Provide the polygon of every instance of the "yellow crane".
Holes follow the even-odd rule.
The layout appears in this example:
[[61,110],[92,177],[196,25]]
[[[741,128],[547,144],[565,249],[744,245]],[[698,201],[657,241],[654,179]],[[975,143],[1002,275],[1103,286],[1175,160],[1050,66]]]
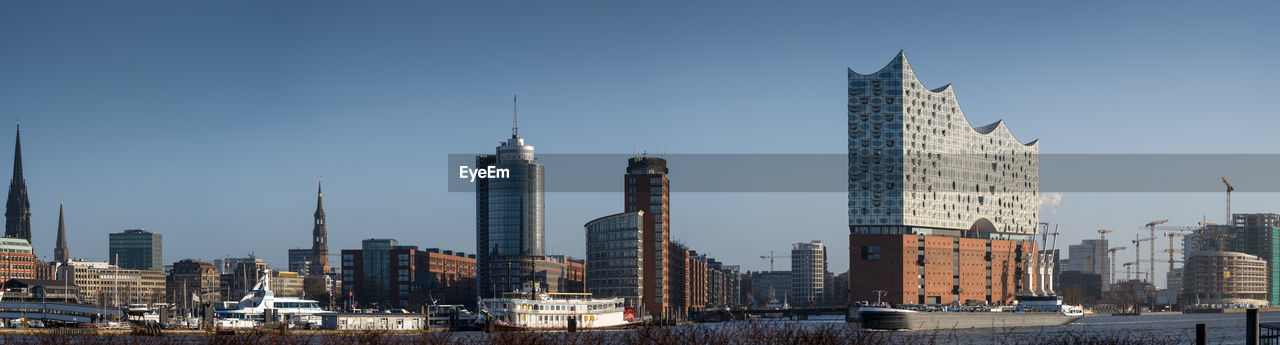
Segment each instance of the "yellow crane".
[[1101,238],[1105,240],[1105,237],[1107,233],[1109,233],[1113,232],[1112,230],[1104,229],[1100,229],[1096,231],[1100,234]]
[[1108,284],[1114,284],[1114,275],[1116,261],[1115,260],[1116,252],[1119,251],[1124,250],[1128,247],[1122,246],[1116,247],[1108,249],[1111,257],[1111,269],[1108,273]]
[[775,259],[779,259],[780,258],[785,259],[789,259],[792,257],[790,256],[784,256],[774,255],[774,251],[771,250],[769,255],[767,256],[760,256],[761,259],[768,259],[770,264],[770,272],[774,271],[774,265]]
[[1228,224],[1232,224],[1231,203],[1231,193],[1234,189],[1232,185],[1224,178],[1226,177],[1221,177],[1221,181],[1222,181],[1226,188],[1226,216],[1225,220]]
[[[1152,241],[1150,248],[1148,280],[1154,284],[1155,280],[1154,278],[1155,248],[1155,241],[1156,237],[1155,233],[1157,225],[1160,225],[1168,222],[1168,219],[1161,219],[1163,220],[1158,220],[1147,223],[1145,226],[1150,232],[1150,238]],[[1139,265],[1139,273],[1140,271],[1140,263]]]

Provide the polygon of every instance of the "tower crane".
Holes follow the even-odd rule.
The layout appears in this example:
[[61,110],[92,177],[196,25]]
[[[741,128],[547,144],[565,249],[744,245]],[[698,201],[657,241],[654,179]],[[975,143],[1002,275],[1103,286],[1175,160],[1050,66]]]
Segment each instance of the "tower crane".
[[1132,277],[1131,272],[1132,274],[1131,266],[1135,264],[1137,262],[1125,262],[1127,263],[1123,263],[1123,265],[1126,269],[1126,280],[1132,280]]
[[1116,262],[1115,260],[1116,252],[1127,249],[1128,248],[1124,246],[1119,246],[1121,247],[1116,247],[1108,249],[1111,257],[1111,269],[1108,273],[1108,284],[1114,284],[1115,266]]
[[1109,233],[1113,232],[1112,230],[1104,229],[1100,229],[1096,231],[1100,234],[1101,238],[1101,239],[1105,240],[1105,237],[1107,233]]
[[[1155,241],[1156,237],[1155,232],[1155,226],[1166,223],[1170,220],[1166,219],[1161,219],[1163,220],[1158,220],[1147,223],[1145,226],[1150,232],[1150,238],[1152,241],[1149,252],[1149,266],[1148,279],[1153,285],[1155,281],[1154,277],[1155,249]],[[1140,263],[1138,269],[1140,270]]]
[[[1143,275],[1141,270],[1140,261],[1140,256],[1141,252],[1140,248],[1142,242],[1148,241],[1152,241],[1152,245],[1154,248],[1154,237],[1145,238],[1141,238],[1139,234],[1135,234],[1135,240],[1130,241],[1135,245],[1135,260],[1133,263],[1138,266],[1135,268],[1140,278]],[[1147,279],[1141,278],[1145,281]]]
[[1225,220],[1228,224],[1232,224],[1231,203],[1231,193],[1234,189],[1232,185],[1222,176],[1221,180],[1224,184],[1226,188],[1226,216]]
[[774,255],[774,251],[770,250],[770,255],[766,256],[760,256],[761,259],[768,259],[770,264],[770,272],[774,271],[774,263],[775,259],[789,259],[792,257],[790,256],[784,256]]

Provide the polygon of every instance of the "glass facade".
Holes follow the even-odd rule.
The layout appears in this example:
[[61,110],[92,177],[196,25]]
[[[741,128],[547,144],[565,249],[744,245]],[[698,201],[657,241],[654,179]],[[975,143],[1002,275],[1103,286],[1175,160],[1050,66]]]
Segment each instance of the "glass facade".
[[369,301],[384,302],[390,298],[387,294],[390,290],[391,276],[390,268],[391,259],[391,250],[399,245],[395,239],[367,239],[362,241],[361,290],[369,295],[364,297]]
[[598,297],[610,297],[623,298],[628,306],[641,306],[644,288],[642,232],[644,211],[622,213],[599,218],[585,224],[587,257],[586,264],[586,291]]
[[[926,89],[920,82],[902,53],[876,73],[862,74],[848,70],[848,201],[850,231],[856,234],[912,234],[919,228],[962,231],[964,236],[1027,241],[1034,232],[1038,221],[1038,142],[1023,143],[1017,140],[1001,121],[977,128],[970,125],[960,107],[950,84],[937,89]],[[975,233],[1002,234],[997,236]]]
[[163,270],[162,251],[162,235],[157,233],[149,232],[142,229],[130,229],[123,232],[109,234],[109,259],[122,269],[149,270]]
[[545,255],[544,236],[544,166],[535,161],[533,146],[525,145],[524,140],[513,133],[512,137],[497,147],[495,155],[479,155],[475,161],[478,168],[493,166],[499,171],[506,171],[495,178],[477,179],[476,186],[477,291],[480,297],[493,297],[496,291],[508,291],[531,279],[536,268],[528,262]]

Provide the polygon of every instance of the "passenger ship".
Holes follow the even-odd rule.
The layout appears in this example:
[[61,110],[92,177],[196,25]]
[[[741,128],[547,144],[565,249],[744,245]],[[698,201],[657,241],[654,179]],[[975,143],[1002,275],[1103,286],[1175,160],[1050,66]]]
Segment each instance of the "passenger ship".
[[488,323],[495,330],[534,330],[545,331],[568,330],[570,322],[575,322],[577,330],[586,330],[628,328],[639,323],[640,319],[633,308],[625,305],[623,298],[592,298],[590,293],[549,293],[541,291],[537,283],[526,283],[523,291],[507,293],[503,297],[480,300],[481,321]]
[[320,327],[322,320],[318,314],[327,312],[320,308],[318,301],[291,297],[276,297],[270,287],[270,269],[264,269],[256,285],[232,308],[216,308],[214,326],[221,329],[234,328],[253,328],[260,327],[266,320],[265,315],[267,309],[274,309],[276,314],[291,326]]

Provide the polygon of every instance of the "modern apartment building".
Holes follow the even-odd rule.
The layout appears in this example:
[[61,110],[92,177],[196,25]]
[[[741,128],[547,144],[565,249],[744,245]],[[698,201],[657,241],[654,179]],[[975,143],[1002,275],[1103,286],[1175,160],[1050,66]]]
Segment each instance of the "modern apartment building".
[[1181,303],[1197,305],[1210,304],[1243,304],[1268,305],[1267,296],[1267,263],[1252,255],[1236,252],[1214,251],[1203,251],[1188,257],[1184,267],[1183,288],[1179,297]]
[[822,241],[815,240],[807,243],[803,242],[793,244],[791,252],[791,293],[790,304],[798,306],[812,306],[824,304],[823,298],[825,291],[825,280],[827,272],[826,249]]
[[887,303],[946,303],[976,300],[999,302],[1011,300],[1016,293],[1034,286],[1031,272],[1037,251],[1034,238],[1038,222],[1038,141],[1023,142],[1014,137],[1003,121],[976,127],[970,125],[960,107],[952,84],[930,89],[923,86],[902,52],[876,73],[860,74],[848,69],[848,208],[851,276],[850,289],[851,300],[876,300],[874,291],[884,291]]
[[163,270],[162,253],[162,234],[151,232],[141,229],[130,229],[122,232],[109,234],[109,260],[123,269],[148,270]]
[[670,210],[670,182],[667,177],[668,171],[666,159],[643,156],[630,158],[624,178],[625,197],[624,208],[627,212],[644,211],[641,238],[642,245],[646,250],[642,251],[644,311],[656,319],[670,319],[676,316],[675,310],[670,307],[669,268],[666,250],[670,244],[669,220]]
[[626,305],[636,307],[638,312],[645,313],[641,305],[644,290],[642,229],[644,228],[644,211],[635,211],[601,217],[586,223],[586,291],[597,297],[623,298]]

